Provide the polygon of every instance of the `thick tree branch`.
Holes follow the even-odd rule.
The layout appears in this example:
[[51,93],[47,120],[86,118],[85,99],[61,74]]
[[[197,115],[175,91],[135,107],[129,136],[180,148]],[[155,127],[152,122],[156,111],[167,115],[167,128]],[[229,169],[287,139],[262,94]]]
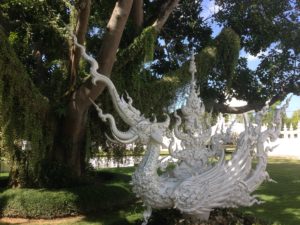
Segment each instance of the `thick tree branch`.
[[228,105],[224,104],[220,104],[216,103],[213,104],[213,110],[217,112],[223,113],[238,114],[244,113],[249,111],[254,110],[256,111],[260,109],[264,106],[265,106],[265,103],[261,103],[255,102],[257,103],[248,103],[247,105],[238,107],[232,107]]
[[[116,59],[116,55],[122,36],[126,24],[133,4],[133,0],[119,0],[116,4],[110,19],[107,26],[107,32],[104,37],[102,46],[97,57],[97,60],[99,64],[99,70],[98,68],[99,73],[106,74],[104,75],[110,76],[112,71],[113,66]],[[105,87],[103,84],[99,83],[95,86],[92,85],[89,80],[89,83],[87,83],[81,87],[84,95],[88,94],[88,98],[95,99],[101,94]],[[86,95],[84,101],[88,102],[88,106],[90,105],[90,101],[86,101]]]
[[[78,4],[78,15],[75,29],[75,33],[80,44],[83,44],[85,40],[85,36],[88,28],[88,23],[90,14],[91,4],[91,0],[80,0]],[[71,47],[70,48],[70,64],[69,68],[70,80],[70,86],[73,87],[75,86],[79,65],[81,54],[79,48],[78,48],[72,43]]]
[[[266,104],[267,102],[262,101],[260,102],[256,102],[248,103],[247,105],[239,107],[231,107],[227,105],[223,104],[214,103],[213,106],[214,111],[220,112],[223,113],[238,114],[245,113],[252,110],[257,111],[261,110]],[[287,93],[285,92],[283,92],[276,95],[271,98],[268,104],[271,105],[272,105],[278,101],[283,101],[287,95]]]
[[[87,115],[88,109],[91,104],[89,98],[96,99],[101,93],[105,87],[102,83],[98,83],[96,86],[92,84],[91,79],[89,79],[82,84],[78,90],[74,91],[69,102],[68,107],[67,115],[64,122],[62,134],[67,143],[63,143],[63,146],[59,146],[65,153],[65,157],[68,158],[68,166],[72,167],[77,176],[81,175],[84,168],[84,162],[82,161],[80,156],[85,154],[85,140]],[[110,19],[107,28],[107,32],[103,40],[103,43],[97,58],[99,63],[99,72],[109,76],[116,58],[116,53],[129,15],[131,10],[133,0],[119,0],[117,2]],[[87,18],[83,18],[82,25],[78,24],[78,32],[77,36],[79,41],[79,36],[84,37],[85,32],[81,32],[87,23],[88,17]],[[72,64],[76,65],[74,60]],[[82,42],[84,39],[81,39]]]
[[[126,67],[127,63],[129,63],[135,56],[140,57],[145,46],[141,44],[136,44],[139,43],[144,42],[143,38],[145,38],[145,36],[142,31],[142,33],[138,36],[136,37],[130,46],[129,46],[124,50],[118,54],[118,62],[115,68],[114,67],[115,71],[119,71],[124,68]],[[171,0],[162,5],[159,16],[157,18],[149,27],[143,29],[148,29],[153,28],[157,35],[159,33],[169,17],[172,11],[175,9],[179,2],[179,0],[175,1]]]
[[144,0],[134,0],[133,2],[132,13],[133,21],[135,25],[137,32],[140,32],[141,28],[142,30],[144,19],[144,10],[143,8]]
[[177,6],[180,0],[168,0],[162,7],[160,11],[160,13],[158,17],[155,22],[154,22],[152,26],[154,26],[156,30],[157,31],[159,32],[162,28],[166,22],[172,12]]
[[103,43],[97,57],[97,60],[99,64],[99,72],[108,76],[110,76],[114,63],[116,59],[116,55],[122,36],[126,24],[133,4],[133,0],[119,0],[116,4],[107,26],[107,32],[103,39]]
[[[91,78],[84,82],[72,95],[68,107],[67,117],[64,122],[63,136],[71,150],[67,150],[66,155],[69,159],[69,166],[74,167],[77,165],[81,165],[79,155],[86,150],[84,150],[84,139],[88,108],[91,104],[89,98],[94,100],[101,94],[105,87],[104,83],[97,83],[97,85],[92,85]],[[132,8],[133,0],[118,0],[113,11],[107,26],[107,31],[103,39],[102,46],[97,56],[97,60],[99,64],[98,72],[110,76],[116,59],[116,54],[130,13]],[[161,13],[154,25],[156,30],[160,31],[168,16],[177,4],[179,0],[173,1],[168,1],[169,4],[164,5],[166,13]],[[79,177],[81,174],[81,168],[77,166],[76,169],[76,173]],[[77,31],[83,30],[82,28]],[[77,35],[79,40],[78,33]]]
[[[107,26],[107,32],[103,39],[102,46],[97,57],[97,60],[99,64],[99,73],[104,74],[110,76],[114,63],[116,59],[116,55],[125,26],[127,22],[132,6],[133,0],[119,0],[116,4],[113,11]],[[105,87],[101,82],[96,85],[92,85],[91,78],[84,83],[80,86],[78,90],[74,92],[71,98],[70,107],[78,113],[86,111],[91,104],[88,98],[95,99],[101,94]]]

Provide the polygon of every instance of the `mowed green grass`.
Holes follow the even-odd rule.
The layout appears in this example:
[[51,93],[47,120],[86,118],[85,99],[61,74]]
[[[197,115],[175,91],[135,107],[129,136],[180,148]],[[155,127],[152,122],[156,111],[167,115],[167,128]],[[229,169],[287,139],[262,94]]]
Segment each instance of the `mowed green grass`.
[[300,160],[279,158],[270,158],[267,169],[272,179],[278,182],[276,183],[266,182],[255,192],[261,200],[266,202],[263,204],[254,206],[250,208],[246,208],[242,209],[244,212],[248,212],[252,213],[256,216],[265,220],[275,222],[275,224],[288,225],[300,225]]
[[[275,225],[300,225],[300,160],[274,158],[270,158],[267,170],[272,178],[279,183],[271,183],[267,182],[262,185],[256,193],[265,203],[261,205],[257,205],[252,207],[239,209],[244,212],[251,213],[258,217]],[[53,224],[66,225],[129,225],[133,225],[137,224],[137,220],[141,219],[143,209],[140,201],[134,202],[125,207],[112,210],[99,211],[91,215],[87,215],[75,221],[58,221]],[[101,171],[102,175],[109,174],[107,175],[115,174],[115,178],[107,182],[111,185],[118,186],[124,185],[128,187],[126,183],[129,181],[128,176],[132,174],[135,168],[116,168],[112,169],[105,169]],[[112,202],[116,202],[115,195],[112,195],[105,193],[112,198]],[[38,223],[33,222],[25,224],[29,225],[34,225]],[[119,200],[121,203],[122,200],[119,195]]]
[[5,172],[1,172],[0,175],[0,179],[3,178],[4,178],[8,177],[9,173]]
[[[272,179],[276,180],[278,183],[265,182],[255,193],[266,203],[248,208],[240,209],[244,212],[251,213],[260,218],[270,222],[270,224],[279,225],[300,225],[300,160],[281,158],[269,158],[269,161],[267,169]],[[141,218],[141,206],[137,206],[115,212],[110,215],[103,215],[98,217],[86,218],[81,221],[73,224],[86,225],[92,225],[96,224],[100,225],[123,224],[133,224],[136,219]],[[128,175],[133,171],[130,169],[107,169],[108,171],[117,172],[119,171]]]

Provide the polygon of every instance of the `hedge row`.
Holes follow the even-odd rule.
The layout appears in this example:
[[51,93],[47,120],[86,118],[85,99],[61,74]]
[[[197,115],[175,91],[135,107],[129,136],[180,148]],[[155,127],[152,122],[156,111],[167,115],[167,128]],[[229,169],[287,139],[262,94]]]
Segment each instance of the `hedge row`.
[[34,218],[43,218],[47,219],[82,214],[108,211],[124,207],[135,202],[136,199],[131,191],[128,181],[131,178],[127,175],[123,174],[120,176],[108,172],[102,173],[97,181],[102,183],[99,185],[95,184],[58,190],[36,189],[0,189],[0,216],[11,217]]

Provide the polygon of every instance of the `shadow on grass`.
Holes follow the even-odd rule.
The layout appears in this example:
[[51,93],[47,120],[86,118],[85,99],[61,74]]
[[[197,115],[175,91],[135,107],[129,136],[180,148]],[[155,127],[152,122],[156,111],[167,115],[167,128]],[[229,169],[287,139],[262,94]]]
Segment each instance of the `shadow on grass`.
[[[15,197],[14,196],[0,195],[0,218],[3,217],[3,213],[6,205],[7,205],[8,202],[11,197]],[[0,192],[1,194],[4,190],[5,192],[5,188],[0,188]]]
[[[0,194],[6,190],[8,185],[9,181],[8,173],[0,173]],[[4,208],[9,200],[10,196],[0,195],[0,217],[2,217],[3,211]]]
[[[67,210],[64,208],[72,206],[77,209],[73,214],[83,214],[87,216],[80,221],[72,224],[81,225],[134,225],[141,224],[142,207],[141,203],[137,203],[137,200],[131,190],[129,183],[131,179],[130,175],[134,169],[132,168],[117,168],[102,170],[96,174],[98,183],[84,186],[71,188],[60,190],[29,190],[26,196],[19,190],[9,192],[10,194],[2,195],[1,193],[4,189],[0,190],[0,213],[5,206],[16,197],[21,198],[22,206],[26,208],[25,210],[30,211],[27,207],[27,201],[31,201],[35,191],[37,196],[41,193],[44,194],[34,200],[37,201],[44,196],[45,201],[47,196],[51,195],[56,196],[56,200],[61,204],[59,210]],[[279,160],[273,161],[268,165],[268,170],[272,178],[279,183],[264,183],[256,193],[267,203],[258,206],[242,209],[242,211],[251,212],[256,216],[265,220],[276,221],[284,225],[293,225],[300,224],[300,161]],[[167,225],[167,221],[160,221],[168,219],[165,213],[153,219],[160,219],[158,223],[153,221],[153,225]],[[47,209],[43,203],[40,208],[41,213],[45,213]],[[66,197],[68,205],[60,198],[67,194],[72,197]],[[55,201],[52,205],[59,205]],[[35,205],[31,202],[30,205]],[[15,192],[17,196],[13,195]]]
[[[127,206],[129,207],[124,207],[123,209],[115,210],[108,211],[104,210],[97,213],[90,214],[86,215],[84,219],[83,219],[79,222],[76,223],[76,225],[140,225],[142,222],[141,218],[142,216],[143,208],[140,202],[139,203],[135,203]],[[162,225],[166,225],[168,224],[164,224]]]
[[260,205],[249,208],[244,208],[243,211],[250,212],[258,217],[281,223],[281,224],[286,225],[293,225],[300,224],[300,161],[295,160],[291,160],[288,164],[287,160],[281,159],[275,159],[277,160],[272,160],[267,169],[272,179],[273,179],[279,183],[265,183],[257,190],[255,194],[259,195],[261,200],[265,201],[265,203]]
[[7,176],[0,176],[0,188],[4,188],[8,186],[9,180],[8,174]]
[[128,208],[128,205],[134,205],[136,201],[135,195],[131,191],[131,186],[128,184],[131,178],[130,175],[106,171],[97,173],[95,182],[83,186],[61,189],[57,189],[53,190],[49,189],[14,189],[2,188],[0,194],[0,215],[9,217],[36,218],[49,219],[59,217],[65,217],[75,215],[83,215],[96,214],[100,212],[104,215],[123,209]]

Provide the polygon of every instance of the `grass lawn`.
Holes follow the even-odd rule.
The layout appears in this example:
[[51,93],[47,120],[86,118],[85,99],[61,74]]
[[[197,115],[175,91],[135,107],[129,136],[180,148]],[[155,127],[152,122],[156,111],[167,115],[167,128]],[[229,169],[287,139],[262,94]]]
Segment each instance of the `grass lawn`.
[[0,179],[3,178],[7,178],[9,174],[10,173],[4,172],[2,173],[1,171],[0,175]]
[[[279,183],[264,183],[256,193],[266,203],[249,208],[245,208],[239,209],[243,212],[251,213],[258,217],[267,221],[273,222],[275,221],[274,225],[296,225],[300,224],[300,160],[283,159],[275,158],[271,158],[269,161],[268,170],[271,177]],[[67,220],[43,221],[45,222],[30,221],[21,224],[33,225],[38,224],[81,225],[137,225],[137,220],[141,218],[143,209],[141,202],[135,200],[126,205],[119,208],[113,208],[106,210],[100,210],[89,215]],[[100,174],[103,179],[108,178],[105,184],[108,188],[104,194],[111,199],[112,203],[118,201],[122,202],[122,195],[118,195],[109,193],[109,187],[121,187],[126,189],[131,187],[128,184],[129,180],[134,168],[116,168],[112,169],[103,169]],[[3,222],[0,219],[0,224],[8,224]],[[98,196],[98,201],[103,201]],[[86,199],[90,201],[90,196]],[[84,205],[88,207],[88,202]],[[107,198],[105,201],[107,205]]]
[[270,158],[269,163],[267,169],[272,179],[278,182],[276,183],[272,183],[268,182],[263,184],[255,193],[266,203],[249,208],[244,208],[243,211],[252,213],[256,216],[271,221],[276,222],[276,224],[289,225],[296,225],[300,224],[300,160],[285,159],[279,158]]

